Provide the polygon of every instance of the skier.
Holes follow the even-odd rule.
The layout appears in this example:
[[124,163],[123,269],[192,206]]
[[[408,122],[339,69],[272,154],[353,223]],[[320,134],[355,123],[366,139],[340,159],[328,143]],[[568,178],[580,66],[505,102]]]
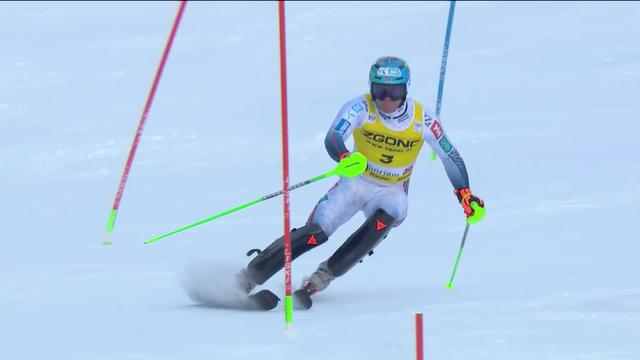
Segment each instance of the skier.
[[[311,295],[324,289],[335,279],[343,275],[368,254],[385,238],[393,227],[400,225],[407,215],[409,181],[415,161],[425,140],[435,151],[443,165],[466,216],[472,216],[475,210],[469,205],[473,202],[484,208],[483,201],[471,193],[465,163],[444,132],[439,122],[428,113],[421,103],[407,97],[410,80],[410,69],[405,61],[397,57],[387,56],[377,59],[370,69],[369,76],[370,92],[348,102],[340,109],[325,138],[325,147],[330,157],[336,162],[352,154],[344,144],[349,135],[354,137],[354,150],[363,153],[368,161],[368,167],[362,175],[352,178],[341,178],[318,202],[305,225],[290,232],[293,259],[326,242],[338,227],[345,223],[360,210],[364,213],[366,220],[326,261],[322,262],[311,276],[304,279],[301,288],[295,292],[296,303],[306,308],[311,306]],[[259,253],[236,277],[237,285],[248,294],[258,285],[264,283],[284,266],[284,237],[280,237],[263,250],[251,250]]]

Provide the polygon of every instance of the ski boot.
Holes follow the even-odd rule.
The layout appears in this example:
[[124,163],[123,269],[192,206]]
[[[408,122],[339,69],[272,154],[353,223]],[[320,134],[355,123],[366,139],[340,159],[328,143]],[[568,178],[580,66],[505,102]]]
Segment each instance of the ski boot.
[[393,217],[380,208],[375,213],[371,215],[363,225],[347,239],[333,255],[326,261],[320,264],[318,268],[309,278],[304,280],[302,288],[294,292],[294,295],[301,308],[308,309],[312,306],[311,295],[326,288],[335,278],[343,275],[364,258],[365,256],[373,254],[373,249],[387,236],[395,221]]
[[298,309],[309,309],[312,305],[311,295],[312,295],[327,288],[331,281],[332,281],[336,278],[328,267],[327,264],[327,260],[326,262],[321,263],[318,268],[310,277],[303,280],[302,287],[294,292],[294,295]]
[[261,290],[254,294],[250,295],[251,291],[258,285],[249,275],[246,269],[242,269],[235,277],[235,282],[236,290],[242,298],[246,297],[249,301],[249,308],[259,310],[270,310],[276,307],[280,299],[279,297],[269,290]]

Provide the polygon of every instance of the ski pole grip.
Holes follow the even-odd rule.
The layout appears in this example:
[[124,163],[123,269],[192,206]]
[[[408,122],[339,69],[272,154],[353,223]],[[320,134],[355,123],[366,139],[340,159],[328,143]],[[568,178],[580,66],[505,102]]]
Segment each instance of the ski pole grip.
[[471,216],[467,218],[467,223],[472,224],[476,224],[482,220],[485,216],[486,214],[486,210],[485,208],[480,206],[477,202],[471,202],[470,207],[474,210],[474,214]]
[[336,175],[341,177],[345,177],[349,178],[357,176],[361,174],[366,170],[367,166],[367,159],[361,152],[355,152],[340,160],[338,164],[335,169],[325,175]]

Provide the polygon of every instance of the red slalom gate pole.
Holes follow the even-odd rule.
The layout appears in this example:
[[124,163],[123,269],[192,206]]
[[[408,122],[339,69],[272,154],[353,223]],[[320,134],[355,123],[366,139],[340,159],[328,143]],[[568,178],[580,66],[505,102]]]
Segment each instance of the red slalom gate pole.
[[416,360],[424,360],[423,334],[423,313],[416,313],[415,316],[416,338]]
[[155,74],[153,82],[146,101],[132,145],[121,178],[112,208],[105,231],[105,236],[103,240],[103,245],[109,245],[112,243],[110,234],[112,233],[121,200],[132,165],[144,128],[159,83],[169,54],[186,6],[187,0],[181,1],[169,36],[162,55],[161,60]]
[[285,280],[285,319],[287,330],[292,321],[293,304],[291,278],[291,263],[292,255],[290,231],[290,213],[289,178],[288,134],[287,76],[286,73],[286,41],[285,4],[283,0],[278,0],[279,27],[280,61],[281,109],[282,117],[282,145],[283,149],[282,156],[283,163],[284,219],[284,258]]

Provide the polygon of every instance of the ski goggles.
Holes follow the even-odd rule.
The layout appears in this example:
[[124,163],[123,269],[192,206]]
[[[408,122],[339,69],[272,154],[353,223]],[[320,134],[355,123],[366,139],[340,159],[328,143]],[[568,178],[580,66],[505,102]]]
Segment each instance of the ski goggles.
[[401,100],[405,99],[407,94],[407,88],[405,84],[381,84],[373,83],[371,86],[371,94],[374,100],[383,100],[389,98],[394,101]]

